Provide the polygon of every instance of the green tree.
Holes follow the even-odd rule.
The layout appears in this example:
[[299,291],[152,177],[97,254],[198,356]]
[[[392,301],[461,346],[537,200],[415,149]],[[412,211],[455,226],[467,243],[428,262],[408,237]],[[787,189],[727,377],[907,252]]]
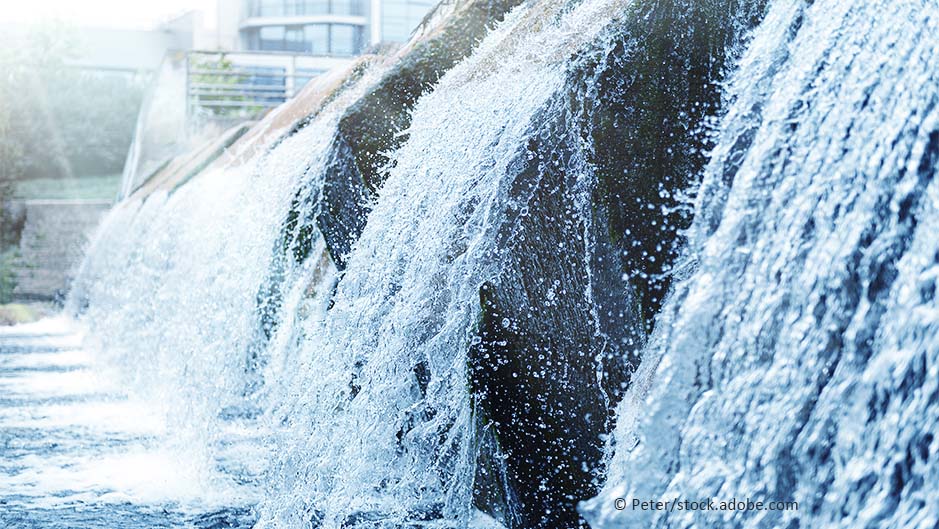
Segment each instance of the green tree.
[[21,32],[7,32],[0,36],[0,303],[9,302],[15,283],[14,264],[18,258],[18,247],[24,219],[22,208],[10,203],[18,181],[30,178],[65,178],[120,173],[131,141],[146,81],[142,74],[87,71],[71,65],[81,51],[81,43],[74,31],[62,23],[47,22]]
[[68,27],[57,23],[47,23],[14,36],[7,36],[8,42],[0,48],[0,171],[0,179],[9,181],[21,178],[48,177],[67,177],[120,172],[131,141],[144,89],[144,75],[136,74],[88,71],[70,65],[82,43]]

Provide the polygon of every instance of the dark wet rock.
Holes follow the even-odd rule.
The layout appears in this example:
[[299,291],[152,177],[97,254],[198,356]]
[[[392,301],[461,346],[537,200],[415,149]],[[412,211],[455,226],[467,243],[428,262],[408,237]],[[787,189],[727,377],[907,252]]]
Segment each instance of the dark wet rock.
[[[388,72],[357,101],[348,108],[340,120],[337,134],[329,150],[328,160],[321,185],[304,185],[298,190],[284,224],[280,240],[275,248],[271,276],[258,293],[260,342],[265,344],[276,328],[283,293],[281,289],[288,270],[302,264],[311,254],[316,238],[312,234],[317,231],[323,236],[330,259],[340,271],[346,267],[346,257],[363,229],[368,213],[368,202],[374,197],[384,180],[387,155],[407,139],[400,133],[410,125],[411,111],[419,96],[432,88],[442,75],[470,53],[491,27],[522,0],[460,0],[443,2],[425,19],[424,27],[417,30],[420,36],[398,52]],[[305,179],[307,183],[320,182],[320,174],[308,174]],[[296,133],[309,119],[299,123],[290,133]],[[361,69],[351,73],[357,80],[361,75]]]
[[608,237],[625,257],[625,271],[637,289],[645,319],[650,327],[667,291],[672,270],[681,243],[679,233],[691,223],[691,205],[681,196],[692,189],[707,159],[707,151],[713,146],[706,126],[720,111],[721,91],[719,84],[734,58],[744,33],[761,19],[766,0],[708,0],[689,2],[678,0],[637,1],[625,18],[620,34],[604,44],[605,54],[587,55],[571,73],[572,98],[584,122],[585,138],[594,146],[589,159],[597,167],[596,207],[604,209],[609,218]]
[[492,423],[484,423],[483,418],[477,414],[476,472],[474,478],[473,503],[480,511],[489,515],[507,527],[520,527],[522,522],[518,499],[515,495],[507,466],[504,458],[506,454],[502,451],[499,438]]
[[[493,500],[477,506],[509,527],[558,528],[583,526],[573,505],[596,492],[595,473],[602,468],[603,434],[610,431],[613,405],[627,384],[643,334],[634,294],[620,271],[623,265],[605,233],[606,219],[586,201],[577,201],[584,163],[565,98],[558,98],[556,105],[540,115],[533,124],[532,138],[519,154],[512,170],[517,171],[507,196],[507,222],[496,235],[505,265],[501,274],[481,287],[477,342],[470,352],[471,385],[483,417],[494,436],[489,446],[504,454],[509,493],[502,496],[514,499],[515,505],[493,505]],[[477,502],[492,495],[486,491],[500,488],[499,483],[484,479],[476,481]],[[499,517],[508,510],[514,518]]]
[[[364,227],[367,215],[367,202],[371,194],[364,183],[354,159],[354,152],[348,144],[347,137],[341,133],[335,138],[330,151],[329,160],[324,177],[321,193],[306,199],[305,210],[313,213],[315,224],[323,235],[326,242],[326,247],[333,261],[340,270],[346,267],[346,258]],[[301,258],[303,253],[308,251],[309,247],[298,245]]]
[[[574,505],[597,493],[606,437],[612,428],[613,408],[626,389],[640,349],[660,307],[690,214],[683,194],[694,186],[710,145],[706,123],[720,111],[720,83],[743,31],[760,19],[763,0],[708,0],[697,2],[662,0],[634,3],[617,26],[573,62],[566,89],[532,121],[529,139],[509,168],[511,183],[503,205],[507,220],[495,232],[503,272],[481,287],[477,340],[469,354],[470,383],[479,417],[478,464],[474,494],[475,506],[513,529],[584,527]],[[390,153],[406,140],[412,106],[456,62],[469,53],[491,24],[518,2],[468,2],[449,5],[455,12],[435,29],[403,50],[388,73],[342,115],[320,186],[302,187],[297,193],[277,248],[272,279],[258,297],[265,340],[275,329],[286,271],[311,258],[318,233],[322,235],[329,258],[340,271],[365,224],[369,204],[384,183]],[[382,515],[367,513],[347,520],[347,527],[380,527]],[[583,188],[584,174],[592,176],[592,185]]]
[[339,131],[325,176],[323,199],[325,203],[318,218],[318,224],[326,240],[330,254],[340,270],[345,267],[345,256],[360,234],[368,212],[366,200],[378,192],[386,177],[387,153],[392,152],[408,138],[403,132],[410,124],[412,109],[420,95],[432,89],[441,76],[472,51],[490,29],[522,0],[459,0],[442,3],[425,21],[422,36],[404,48],[398,55],[393,66],[365,95],[349,108],[339,122]]
[[[603,471],[604,437],[612,428],[614,406],[627,388],[642,345],[668,287],[668,276],[690,216],[680,197],[694,183],[706,160],[706,120],[719,112],[721,75],[741,29],[751,26],[762,11],[762,4],[716,0],[691,3],[668,1],[643,2],[632,7],[616,30],[579,58],[569,72],[568,93],[562,94],[532,123],[529,141],[509,170],[515,171],[506,204],[507,221],[496,235],[505,265],[503,273],[481,287],[478,338],[470,353],[471,385],[485,423],[494,432],[488,448],[504,455],[514,519],[499,515],[510,508],[487,491],[499,488],[498,479],[477,476],[476,506],[513,528],[586,528],[576,511],[577,502],[595,495]],[[582,188],[584,174],[593,176],[591,189]]]

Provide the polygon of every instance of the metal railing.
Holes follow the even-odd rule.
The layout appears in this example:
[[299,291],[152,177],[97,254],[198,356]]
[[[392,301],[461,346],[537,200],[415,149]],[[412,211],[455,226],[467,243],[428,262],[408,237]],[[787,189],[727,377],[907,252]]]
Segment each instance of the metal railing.
[[312,79],[329,68],[344,63],[349,59],[333,57],[321,57],[284,53],[252,52],[221,52],[193,51],[188,53],[186,60],[186,78],[187,114],[201,113],[210,115],[241,116],[257,115],[290,100]]

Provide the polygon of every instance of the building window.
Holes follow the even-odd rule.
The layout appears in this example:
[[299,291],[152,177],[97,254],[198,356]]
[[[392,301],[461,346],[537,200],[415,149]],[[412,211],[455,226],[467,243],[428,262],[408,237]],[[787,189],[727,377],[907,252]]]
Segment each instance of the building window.
[[357,33],[359,28],[353,26],[336,24],[331,26],[331,53],[334,55],[354,55],[358,50],[358,42]]
[[308,24],[306,25],[286,26],[278,25],[246,30],[244,34],[248,49],[264,51],[280,51],[318,55],[351,56],[356,54],[361,50],[363,39],[362,27],[343,24]]
[[294,16],[325,15],[329,14],[361,16],[363,12],[363,0],[248,0],[248,7],[247,12],[249,17],[271,17]]
[[298,52],[301,53],[310,51],[304,37],[304,26],[292,26],[286,28],[284,46],[284,51]]
[[265,51],[279,51],[284,49],[285,42],[284,44],[286,30],[284,26],[271,26],[260,28],[259,33],[258,49]]
[[309,45],[309,49],[304,50],[315,55],[327,55],[330,53],[329,46],[329,25],[325,24],[317,24],[304,26],[305,40]]
[[332,14],[343,15],[362,15],[361,2],[357,0],[330,0],[331,8],[330,10]]
[[284,4],[284,0],[254,0],[250,2],[251,6],[249,12],[253,16],[281,16],[285,15]]

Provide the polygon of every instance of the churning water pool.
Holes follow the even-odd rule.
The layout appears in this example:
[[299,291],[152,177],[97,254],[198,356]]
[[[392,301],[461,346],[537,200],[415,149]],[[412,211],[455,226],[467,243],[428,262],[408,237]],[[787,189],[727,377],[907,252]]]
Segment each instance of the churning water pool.
[[256,519],[252,509],[257,500],[257,479],[267,455],[245,422],[251,419],[234,414],[226,420],[224,431],[213,440],[214,450],[210,458],[191,449],[198,444],[175,438],[157,404],[137,400],[121,390],[85,346],[83,336],[71,322],[60,318],[0,330],[0,527],[5,529],[180,528],[210,529],[251,527]]

